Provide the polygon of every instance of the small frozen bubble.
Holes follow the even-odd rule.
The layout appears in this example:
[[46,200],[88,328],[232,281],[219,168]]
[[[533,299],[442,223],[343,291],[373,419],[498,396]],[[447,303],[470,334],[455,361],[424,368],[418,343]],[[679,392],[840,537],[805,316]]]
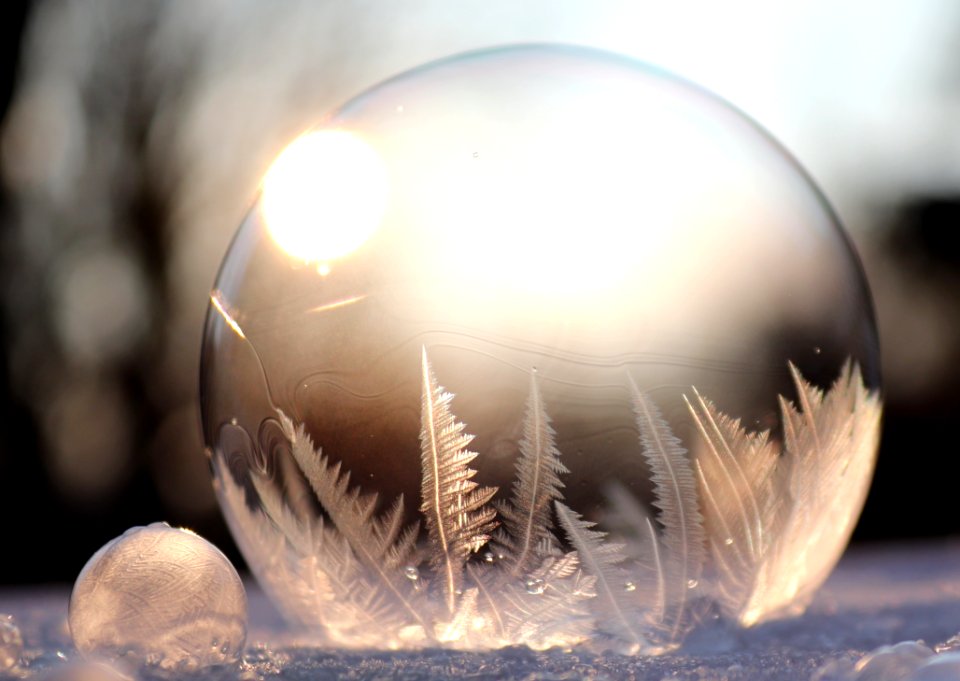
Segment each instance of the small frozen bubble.
[[190,671],[210,666],[231,665],[239,660],[246,636],[246,598],[243,586],[232,564],[216,547],[192,532],[156,523],[149,526],[132,528],[100,549],[86,564],[78,577],[70,600],[69,625],[76,646],[84,655],[111,658],[126,658],[136,663],[168,669]]
[[23,649],[23,640],[19,629],[14,622],[12,616],[8,615],[0,614],[0,671],[8,670],[15,666],[20,660]]
[[844,681],[903,681],[916,678],[912,675],[934,656],[933,650],[918,642],[905,641],[889,646],[882,646],[867,653],[850,668],[844,668],[836,663],[825,665],[814,678]]

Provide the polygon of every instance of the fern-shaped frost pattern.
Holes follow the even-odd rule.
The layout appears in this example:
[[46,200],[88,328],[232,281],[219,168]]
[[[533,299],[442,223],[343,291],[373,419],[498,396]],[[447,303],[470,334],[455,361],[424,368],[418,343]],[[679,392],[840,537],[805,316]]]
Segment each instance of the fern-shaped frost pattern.
[[684,398],[703,442],[696,464],[700,487],[705,526],[716,574],[714,594],[722,610],[728,617],[745,623],[745,610],[757,587],[760,570],[780,532],[786,509],[778,475],[779,451],[769,439],[768,433],[748,433],[737,420],[729,418],[694,389],[692,398]]
[[624,561],[623,544],[604,541],[606,533],[594,530],[594,523],[583,520],[581,516],[559,501],[555,506],[558,518],[570,542],[574,546],[585,569],[595,580],[596,597],[592,605],[596,621],[595,625],[599,630],[627,643],[630,652],[635,652],[648,645],[640,624],[638,613],[623,595],[628,578],[619,564]]
[[[372,626],[390,632],[405,623],[375,586],[369,582],[345,540],[332,528],[326,527],[322,518],[300,519],[285,505],[274,488],[255,474],[251,480],[261,497],[262,511],[251,509],[245,504],[243,489],[228,475],[218,476],[217,493],[227,510],[226,517],[231,530],[243,537],[240,547],[249,564],[260,577],[262,585],[289,618],[304,628],[323,631],[331,642],[347,645],[355,644],[369,634]],[[219,465],[215,456],[214,467]]]
[[397,567],[411,556],[416,538],[416,526],[402,532],[402,498],[398,500],[384,517],[376,517],[377,495],[363,495],[357,486],[351,489],[349,472],[340,474],[341,463],[331,464],[323,454],[314,448],[302,425],[294,428],[291,420],[281,413],[281,425],[291,443],[293,456],[316,495],[319,502],[366,570],[394,603],[429,636],[432,629],[422,615],[426,608]]
[[[424,545],[418,545],[419,523],[404,519],[402,495],[381,509],[381,499],[351,483],[350,474],[315,447],[303,428],[280,412],[280,428],[290,447],[290,458],[305,479],[294,500],[261,469],[246,471],[246,488],[233,478],[223,451],[213,453],[216,489],[239,546],[266,589],[290,619],[341,645],[374,646],[447,645],[473,648],[525,644],[535,648],[596,642],[630,652],[655,652],[675,647],[696,621],[695,611],[704,596],[712,597],[726,616],[747,625],[789,612],[805,602],[840,554],[864,497],[877,441],[880,405],[877,395],[866,390],[858,369],[848,362],[835,384],[826,393],[808,384],[791,364],[797,400],[780,399],[785,444],[781,448],[764,433],[751,433],[694,389],[684,398],[694,427],[689,455],[652,398],[630,381],[630,395],[640,437],[637,449],[651,472],[657,517],[624,486],[614,482],[606,490],[608,504],[602,518],[613,539],[564,503],[562,476],[567,473],[535,371],[531,376],[510,499],[492,504],[496,489],[479,487],[473,480],[471,437],[452,412],[452,395],[439,386],[425,350],[421,353],[421,510],[426,528]],[[481,560],[472,556],[490,541],[495,530],[493,549]],[[249,506],[247,495],[256,493],[260,507]],[[310,510],[316,501],[327,518]],[[416,567],[425,558],[430,570]]]
[[666,618],[667,588],[667,575],[662,554],[661,539],[656,530],[652,516],[648,509],[617,480],[606,488],[608,511],[605,521],[607,526],[617,530],[619,535],[626,540],[625,547],[628,560],[633,564],[635,599],[640,599],[647,609],[645,619],[654,629],[663,624]]
[[665,420],[653,400],[646,394],[640,391],[631,378],[630,385],[634,408],[644,456],[652,472],[651,479],[654,484],[655,506],[660,509],[659,519],[662,526],[665,570],[665,609],[664,624],[668,641],[675,641],[689,624],[691,591],[698,585],[705,560],[705,537],[699,507],[696,481],[686,451]]
[[519,445],[519,455],[516,467],[516,476],[511,501],[498,507],[505,531],[497,538],[504,550],[511,576],[524,575],[556,549],[557,542],[552,530],[552,503],[563,498],[560,476],[569,472],[560,459],[560,453],[555,444],[555,433],[543,402],[535,371],[531,375],[530,392],[526,406],[523,435]]
[[504,602],[503,615],[506,624],[505,631],[510,641],[523,643],[534,648],[541,649],[552,646],[568,646],[576,644],[588,638],[594,626],[590,605],[596,594],[596,577],[586,574],[581,568],[578,554],[576,550],[565,553],[557,552],[544,558],[542,565],[532,572],[522,585],[514,581],[503,588],[501,598]]
[[713,592],[726,615],[746,625],[802,611],[815,589],[823,582],[842,551],[867,493],[879,431],[880,404],[878,396],[865,388],[858,368],[848,362],[831,388],[826,393],[807,382],[792,363],[789,367],[797,392],[797,404],[781,396],[780,405],[784,436],[782,453],[770,443],[766,433],[749,433],[696,392],[688,404],[702,438],[703,452],[697,463],[710,546],[715,565]]
[[478,455],[466,449],[474,437],[464,433],[464,424],[456,421],[449,408],[453,395],[445,391],[437,382],[424,349],[422,353],[422,368],[423,390],[421,415],[422,425],[420,437],[422,452],[422,511],[425,517],[431,544],[431,565],[440,576],[443,584],[443,599],[450,614],[456,613],[457,594],[462,590],[464,564],[470,554],[477,551],[486,544],[494,527],[495,509],[486,505],[496,492],[496,488],[479,488],[471,479],[477,472],[466,465]]
[[858,367],[847,361],[834,385],[825,392],[807,382],[792,363],[790,369],[798,395],[797,405],[781,397],[780,402],[784,435],[784,453],[782,459],[781,493],[788,499],[789,508],[768,558],[763,564],[756,591],[747,605],[742,620],[749,624],[779,614],[789,614],[802,611],[816,589],[823,583],[845,546],[869,487],[879,435],[881,408],[879,396],[866,390]]

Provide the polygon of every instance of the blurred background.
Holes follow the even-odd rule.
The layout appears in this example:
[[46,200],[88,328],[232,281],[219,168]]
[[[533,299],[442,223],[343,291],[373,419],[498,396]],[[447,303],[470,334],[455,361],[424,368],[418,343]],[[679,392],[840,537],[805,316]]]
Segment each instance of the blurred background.
[[960,422],[960,223],[960,2],[850,0],[690,2],[531,0],[407,0],[401,4],[363,0],[45,0],[3,5],[0,109],[0,585],[72,580],[95,549],[130,526],[160,520],[194,528],[239,560],[216,507],[201,443],[197,409],[197,373],[202,323],[216,269],[266,167],[285,143],[331,108],[378,81],[422,62],[464,50],[505,43],[555,41],[596,46],[632,55],[694,80],[733,102],[777,136],[809,170],[831,200],[861,253],[874,294],[884,358],[886,417],[877,477],[855,538],[859,543],[960,535],[954,478],[947,466],[960,451],[954,436]]

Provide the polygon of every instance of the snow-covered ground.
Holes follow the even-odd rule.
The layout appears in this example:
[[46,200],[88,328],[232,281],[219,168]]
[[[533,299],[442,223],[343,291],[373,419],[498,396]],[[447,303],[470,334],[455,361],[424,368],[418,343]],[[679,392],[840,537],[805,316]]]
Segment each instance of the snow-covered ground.
[[[743,631],[718,630],[688,642],[683,651],[659,657],[631,657],[574,650],[537,652],[521,648],[472,653],[443,650],[404,652],[341,651],[304,644],[303,637],[285,630],[275,611],[255,585],[247,585],[250,602],[250,632],[242,670],[228,672],[227,678],[260,679],[401,679],[413,681],[453,678],[478,679],[716,679],[777,680],[839,679],[864,654],[880,646],[919,639],[935,650],[953,649],[950,639],[960,632],[960,541],[856,548],[844,560],[804,616]],[[24,641],[23,664],[0,673],[0,678],[43,678],[77,659],[66,624],[69,589],[65,586],[0,590],[0,613],[13,614]],[[889,671],[881,679],[909,679]],[[224,677],[208,673],[198,678]]]

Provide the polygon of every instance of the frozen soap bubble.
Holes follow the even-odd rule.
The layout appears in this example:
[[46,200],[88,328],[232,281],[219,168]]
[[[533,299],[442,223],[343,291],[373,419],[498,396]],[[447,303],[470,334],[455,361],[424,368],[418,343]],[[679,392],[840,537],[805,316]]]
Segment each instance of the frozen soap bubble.
[[0,671],[9,670],[19,663],[23,650],[23,641],[21,633],[19,629],[16,625],[12,616],[0,613]]
[[261,583],[289,619],[340,645],[391,647],[445,643],[468,648],[521,644],[539,647],[587,643],[649,653],[676,646],[709,608],[745,625],[801,610],[842,553],[863,503],[875,458],[879,418],[877,342],[869,296],[858,260],[825,200],[793,159],[749,119],[710,93],[640,63],[589,50],[541,46],[491,50],[440,61],[396,77],[356,97],[290,144],[266,173],[259,196],[225,257],[211,297],[202,355],[202,418],[221,504],[240,547]]
[[76,647],[88,656],[127,659],[135,663],[177,671],[192,671],[211,666],[231,665],[239,660],[246,637],[246,597],[242,583],[231,563],[216,547],[192,532],[156,522],[146,527],[135,527],[105,545],[90,558],[77,579],[70,599],[69,626]]

